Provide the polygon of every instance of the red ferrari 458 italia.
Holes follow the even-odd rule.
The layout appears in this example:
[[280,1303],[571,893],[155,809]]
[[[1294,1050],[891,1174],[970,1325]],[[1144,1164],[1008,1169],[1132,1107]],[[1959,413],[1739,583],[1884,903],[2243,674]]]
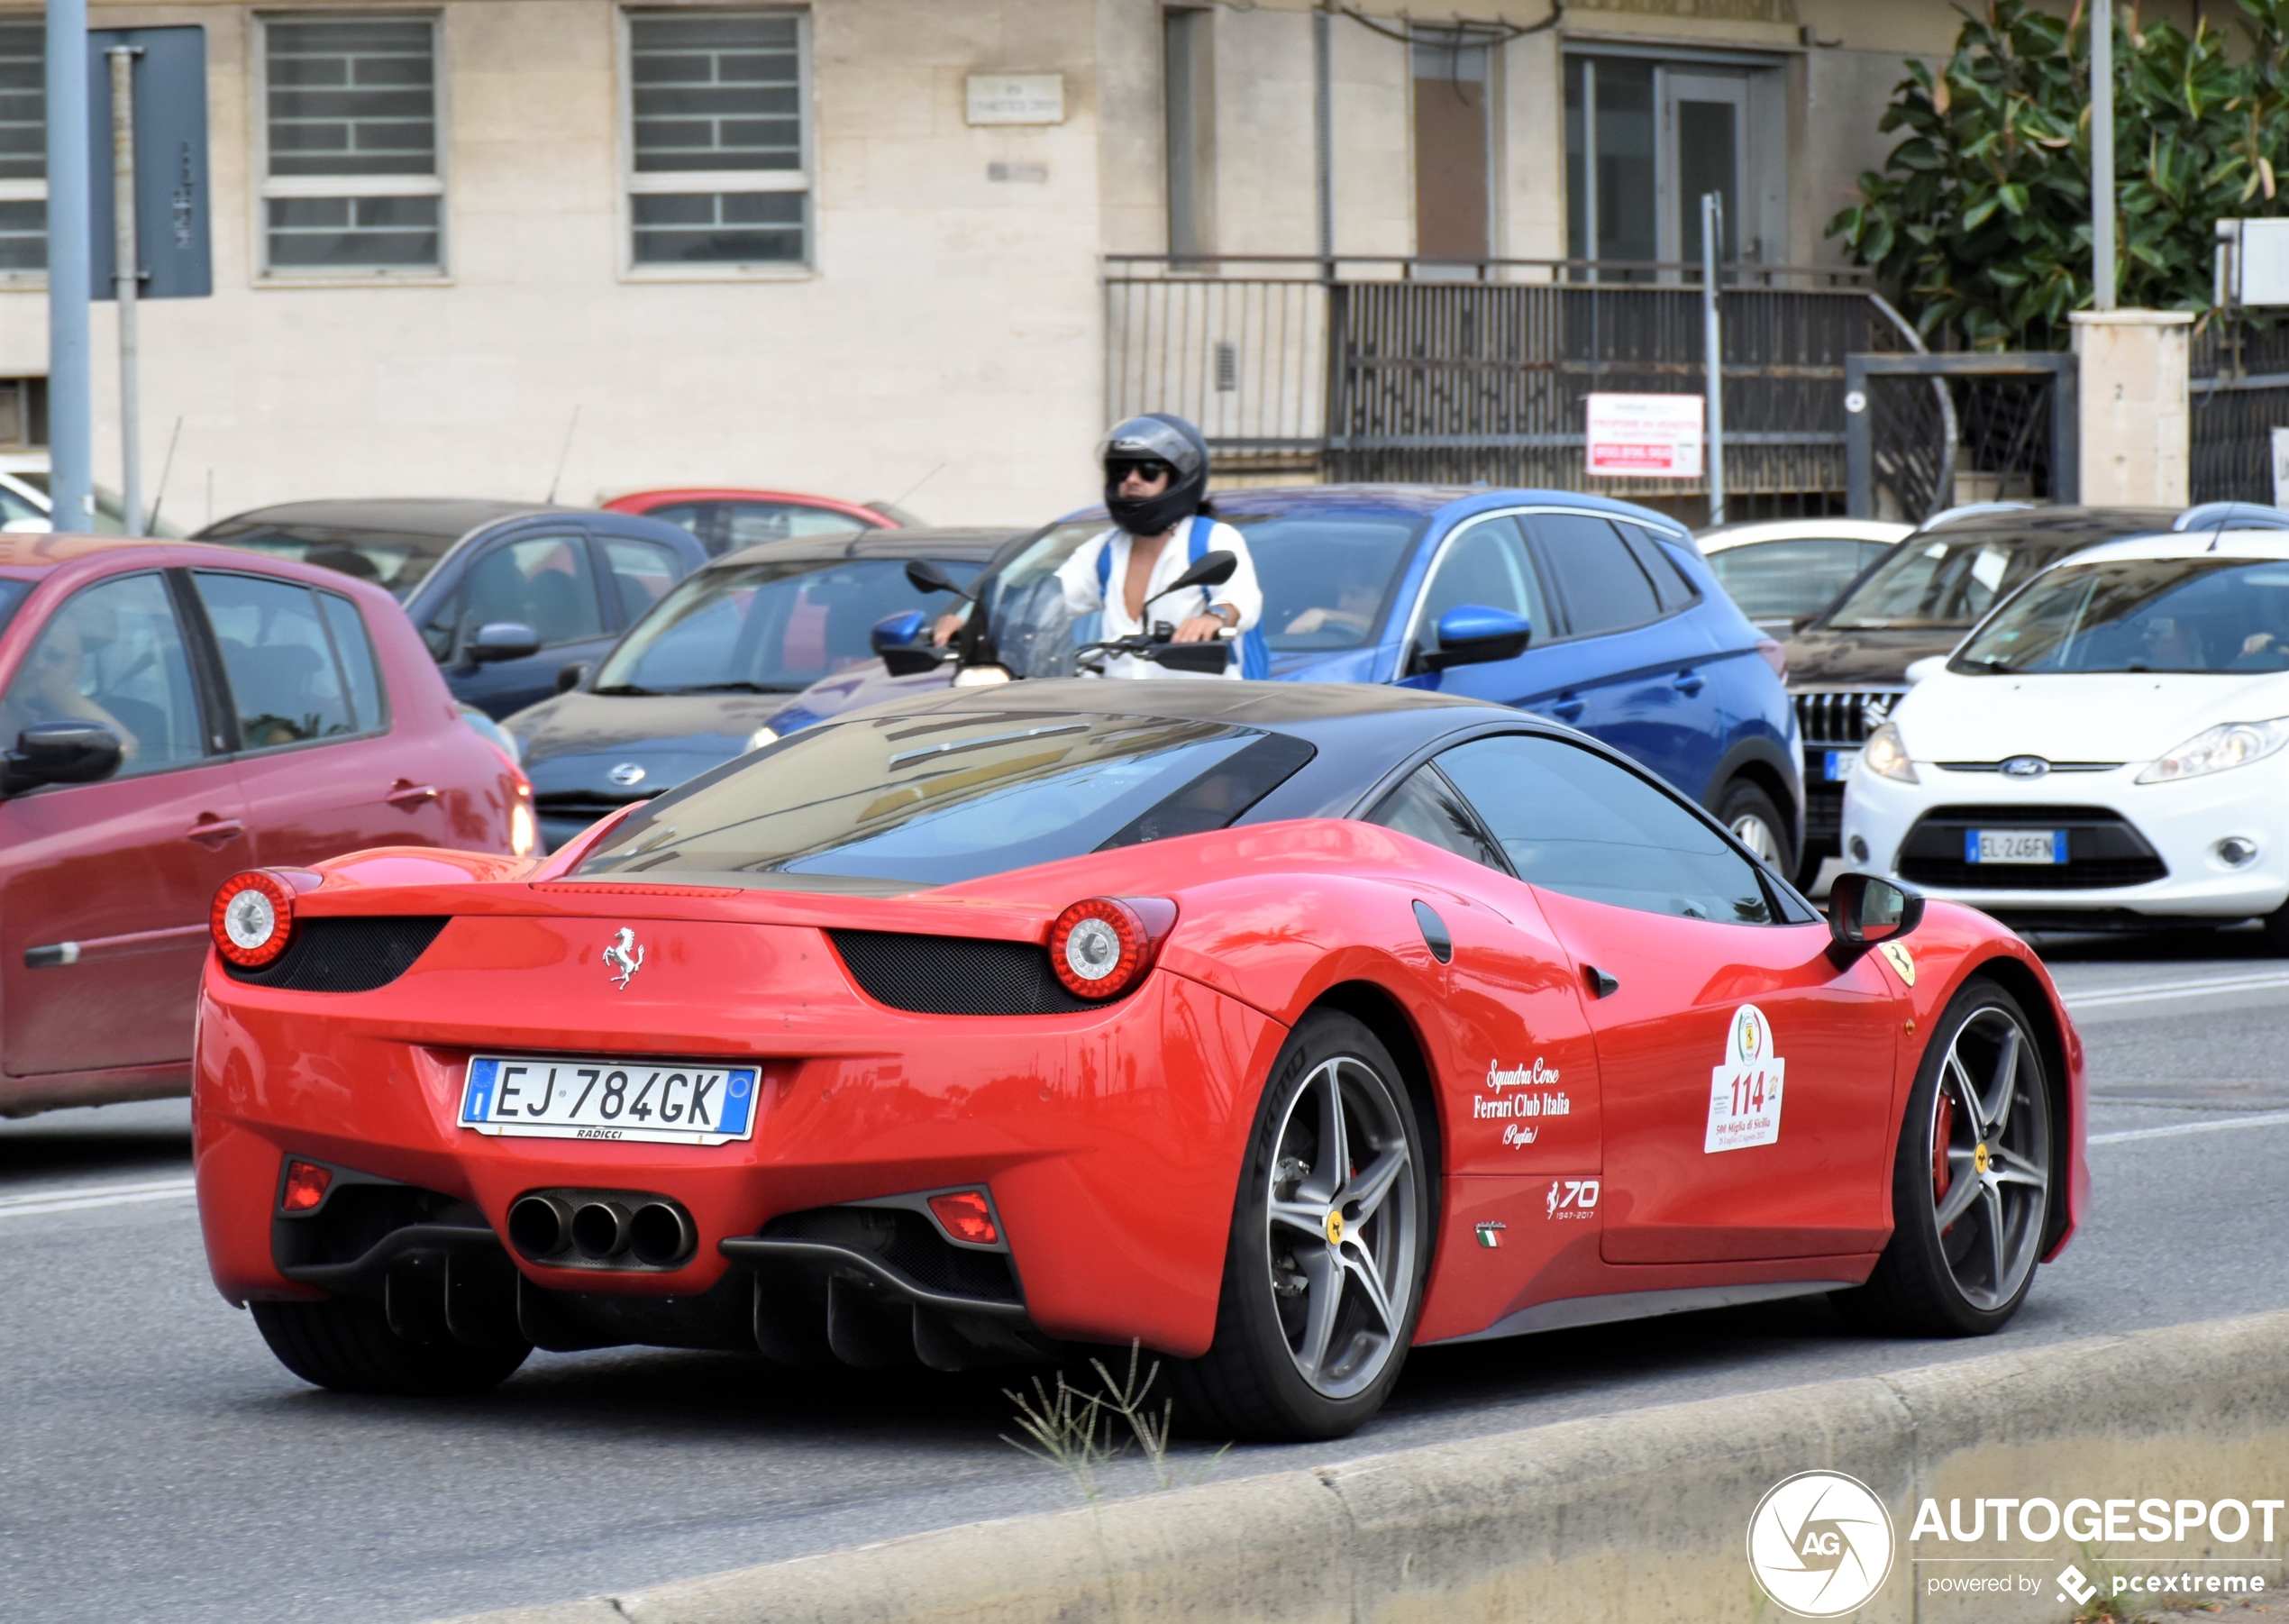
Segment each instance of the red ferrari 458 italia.
[[468,1392],[504,1380],[531,1351],[633,1344],[758,1351],[777,1360],[957,1368],[1137,1342],[1169,1360],[1190,1426],[1217,1437],[1327,1437],[1358,1427],[1386,1400],[1409,1346],[1822,1292],[1865,1322],[1919,1337],[1996,1330],[2072,1234],[2086,1196],[2082,1046],[2042,965],[1986,917],[1856,875],[1838,884],[1832,926],[1709,816],[1608,748],[1517,710],[1396,689],[1281,684],[1043,682],[934,693],[807,729],[624,812],[545,861],[397,849],[237,876],[217,896],[199,1026],[195,1154],[213,1273],[296,1375],[339,1390]]

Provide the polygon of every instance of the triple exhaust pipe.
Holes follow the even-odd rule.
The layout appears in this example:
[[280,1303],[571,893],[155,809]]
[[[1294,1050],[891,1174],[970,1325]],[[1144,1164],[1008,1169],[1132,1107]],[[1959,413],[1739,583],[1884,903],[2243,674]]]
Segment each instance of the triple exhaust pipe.
[[508,1213],[508,1236],[520,1253],[535,1261],[588,1267],[666,1269],[683,1264],[696,1248],[697,1229],[688,1211],[669,1198],[621,1191],[550,1191],[529,1193],[515,1201]]

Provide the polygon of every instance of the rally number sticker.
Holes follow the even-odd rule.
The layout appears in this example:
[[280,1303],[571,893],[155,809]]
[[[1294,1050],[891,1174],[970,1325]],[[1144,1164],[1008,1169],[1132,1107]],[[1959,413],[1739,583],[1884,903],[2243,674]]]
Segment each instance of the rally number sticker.
[[1778,1142],[1780,1134],[1785,1063],[1774,1052],[1773,1034],[1767,1017],[1753,1005],[1742,1005],[1729,1021],[1725,1063],[1713,1069],[1704,1150],[1706,1154]]

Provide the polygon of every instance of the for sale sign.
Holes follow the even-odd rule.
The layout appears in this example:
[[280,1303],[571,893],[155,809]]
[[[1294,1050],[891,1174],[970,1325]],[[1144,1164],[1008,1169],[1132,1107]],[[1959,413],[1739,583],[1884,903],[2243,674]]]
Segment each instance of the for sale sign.
[[1705,402],[1700,395],[1651,395],[1593,393],[1587,396],[1587,471],[1591,476],[1696,479],[1701,476]]

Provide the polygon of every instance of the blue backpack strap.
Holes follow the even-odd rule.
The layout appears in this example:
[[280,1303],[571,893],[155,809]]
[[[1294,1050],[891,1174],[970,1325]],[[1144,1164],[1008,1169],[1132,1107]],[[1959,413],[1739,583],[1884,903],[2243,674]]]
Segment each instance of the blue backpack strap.
[[[1268,645],[1260,626],[1243,633],[1237,640],[1242,678],[1252,680],[1269,680],[1271,672]],[[1216,520],[1205,514],[1194,516],[1190,528],[1188,563],[1197,563],[1208,552]]]
[[1109,596],[1111,564],[1110,551],[1111,543],[1109,531],[1106,536],[1100,538],[1096,563],[1096,572],[1101,596]]

